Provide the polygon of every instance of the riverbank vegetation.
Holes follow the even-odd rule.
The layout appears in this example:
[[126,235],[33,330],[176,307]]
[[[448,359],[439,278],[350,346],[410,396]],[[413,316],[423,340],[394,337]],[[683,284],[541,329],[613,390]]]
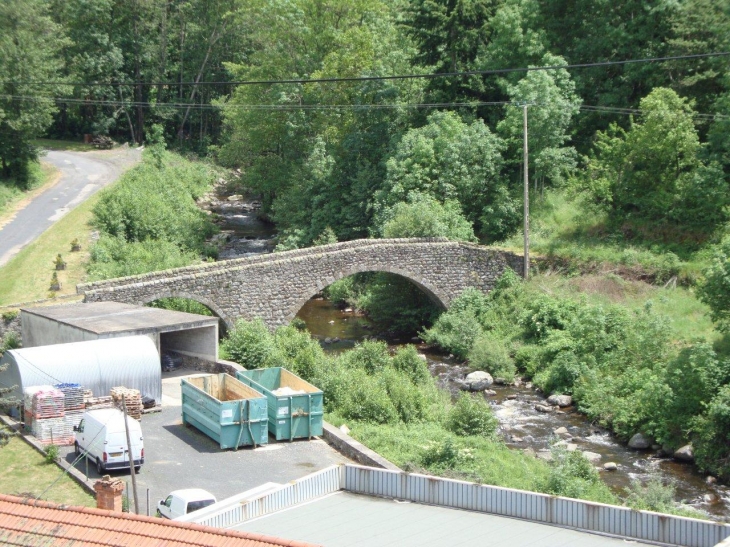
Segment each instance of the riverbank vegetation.
[[[463,393],[453,401],[447,392],[437,388],[424,360],[413,346],[404,346],[391,354],[383,341],[366,341],[339,355],[328,355],[301,325],[281,327],[272,333],[260,320],[249,322],[240,320],[221,345],[221,355],[250,368],[282,366],[324,390],[326,419],[337,426],[347,425],[354,437],[404,469],[496,485],[611,503],[620,501],[601,480],[598,471],[578,452],[567,452],[558,445],[552,450],[552,461],[547,462],[525,453],[507,448],[498,436],[498,422],[482,394]],[[697,516],[696,512],[676,506],[673,502],[657,505],[637,484],[627,502],[634,506]],[[664,487],[662,500],[666,502],[668,490]]]
[[532,379],[546,394],[571,394],[578,409],[590,418],[612,429],[620,438],[627,440],[636,433],[647,435],[669,452],[692,442],[696,464],[702,469],[725,478],[730,477],[730,422],[727,418],[730,364],[721,339],[714,347],[711,340],[689,339],[672,327],[668,317],[657,312],[649,299],[640,307],[590,301],[586,297],[550,294],[534,284],[526,285],[509,270],[489,296],[474,290],[465,291],[423,336],[426,341],[437,344],[462,359],[467,359],[472,368],[488,371],[509,381],[518,373]]
[[196,199],[209,190],[215,180],[216,170],[202,162],[192,161],[179,155],[161,150],[155,155],[148,149],[141,164],[127,171],[113,187],[102,192],[93,209],[92,225],[99,230],[100,236],[92,248],[88,272],[91,280],[132,275],[193,264],[206,255],[214,255],[215,251],[206,244],[206,240],[216,231],[215,225],[196,205]]

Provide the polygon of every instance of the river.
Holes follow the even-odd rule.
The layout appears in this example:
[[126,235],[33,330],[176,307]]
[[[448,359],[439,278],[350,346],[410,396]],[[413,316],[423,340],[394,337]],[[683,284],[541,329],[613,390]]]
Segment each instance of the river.
[[[663,458],[650,451],[636,451],[617,441],[610,432],[592,424],[572,407],[547,414],[536,411],[535,405],[544,402],[544,397],[528,383],[519,385],[492,385],[493,395],[485,395],[500,422],[501,432],[507,445],[514,449],[531,450],[544,458],[551,443],[556,440],[555,430],[564,427],[568,432],[560,437],[574,445],[579,450],[600,454],[602,460],[598,464],[603,480],[619,494],[624,494],[632,480],[645,480],[657,474],[675,483],[677,498],[719,520],[730,521],[730,487],[717,484],[708,484],[705,477],[691,465],[676,462],[670,458]],[[220,258],[231,258],[273,251],[275,228],[257,218],[259,203],[233,195],[234,199],[223,197],[211,204],[209,208],[217,214],[221,230],[219,237],[224,243]],[[306,303],[297,316],[305,322],[310,333],[321,341],[324,349],[329,352],[340,352],[351,348],[360,340],[377,335],[368,319],[351,311],[340,310],[321,297],[315,297]],[[455,394],[459,391],[454,381],[463,378],[469,371],[467,367],[421,343],[417,338],[386,339],[391,346],[407,343],[415,343],[421,353],[426,356],[429,368],[441,387]],[[619,468],[615,471],[604,471],[602,465],[606,462],[615,462]]]

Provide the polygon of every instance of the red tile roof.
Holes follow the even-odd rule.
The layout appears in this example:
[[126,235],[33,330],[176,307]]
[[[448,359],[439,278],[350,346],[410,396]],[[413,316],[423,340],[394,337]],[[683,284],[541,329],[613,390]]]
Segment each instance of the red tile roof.
[[37,500],[28,500],[14,496],[0,494],[0,545],[44,547],[191,547],[264,547],[277,546],[300,547],[314,547],[312,544],[253,533],[221,529],[190,523],[185,523],[126,513],[120,513],[93,508],[64,506]]

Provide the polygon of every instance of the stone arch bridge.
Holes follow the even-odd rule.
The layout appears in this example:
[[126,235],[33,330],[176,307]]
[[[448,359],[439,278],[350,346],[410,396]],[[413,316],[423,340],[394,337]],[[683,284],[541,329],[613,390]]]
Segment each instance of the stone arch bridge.
[[85,302],[112,301],[142,305],[167,296],[187,298],[203,303],[223,320],[230,328],[238,318],[251,319],[259,316],[271,328],[290,322],[309,299],[331,283],[356,273],[372,271],[399,274],[412,282],[444,309],[467,287],[475,287],[487,293],[508,266],[521,272],[522,258],[511,253],[473,244],[455,242],[439,239],[367,239],[191,266],[134,276],[78,285],[77,292],[85,295]]

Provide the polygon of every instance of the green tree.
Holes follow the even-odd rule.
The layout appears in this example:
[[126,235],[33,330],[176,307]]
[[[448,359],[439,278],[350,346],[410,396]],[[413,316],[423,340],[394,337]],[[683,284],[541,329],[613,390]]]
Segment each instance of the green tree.
[[[473,70],[479,47],[487,41],[489,36],[488,24],[500,0],[410,0],[405,10],[404,19],[406,30],[416,44],[417,52],[414,56],[415,62],[429,67],[435,73]],[[463,97],[472,98],[478,97],[483,88],[480,78],[461,79],[457,78],[438,78],[429,82],[429,88],[435,100],[444,101],[452,101]]]
[[711,264],[703,273],[704,279],[697,289],[698,298],[710,307],[712,318],[722,332],[730,332],[730,239],[726,239],[715,248]]
[[[581,101],[575,92],[575,85],[566,69],[550,71],[531,71],[515,85],[507,85],[510,99],[515,103],[528,103],[528,137],[529,156],[531,164],[530,169],[536,190],[539,181],[544,185],[545,178],[555,186],[564,183],[576,167],[577,154],[573,146],[566,146],[569,140],[572,121],[578,112]],[[506,108],[505,117],[498,125],[498,131],[508,144],[508,154],[514,163],[521,165],[523,141],[523,113],[521,108],[511,106]],[[564,59],[550,54],[544,54],[540,64],[544,66],[557,66],[566,64]]]
[[429,196],[443,203],[452,200],[459,202],[467,219],[476,225],[476,232],[493,241],[502,239],[514,229],[520,220],[517,203],[500,176],[503,144],[479,119],[467,124],[452,112],[435,112],[429,116],[426,126],[408,131],[397,145],[394,153],[387,163],[387,174],[383,189],[377,197],[379,207],[383,210],[408,199],[409,194],[413,192]]
[[584,183],[597,202],[604,205],[616,221],[637,220],[676,224],[683,228],[703,233],[710,233],[727,218],[726,206],[728,202],[727,185],[722,173],[715,165],[703,163],[700,153],[702,148],[693,120],[693,111],[688,102],[669,89],[659,87],[641,101],[641,119],[633,122],[627,132],[613,124],[606,132],[598,133],[594,151],[588,162]]
[[459,203],[448,199],[443,205],[432,197],[413,192],[408,195],[408,202],[398,202],[384,214],[380,230],[383,237],[388,238],[429,237],[445,237],[451,240],[476,242],[472,225],[463,215]]
[[48,16],[48,4],[41,0],[8,0],[0,3],[0,73],[2,77],[0,103],[0,177],[15,180],[22,188],[28,182],[28,163],[37,160],[38,153],[31,140],[40,137],[51,123],[56,108],[52,98],[60,91],[52,87],[32,85],[32,81],[58,81],[61,63],[58,51],[61,45],[60,30]]

